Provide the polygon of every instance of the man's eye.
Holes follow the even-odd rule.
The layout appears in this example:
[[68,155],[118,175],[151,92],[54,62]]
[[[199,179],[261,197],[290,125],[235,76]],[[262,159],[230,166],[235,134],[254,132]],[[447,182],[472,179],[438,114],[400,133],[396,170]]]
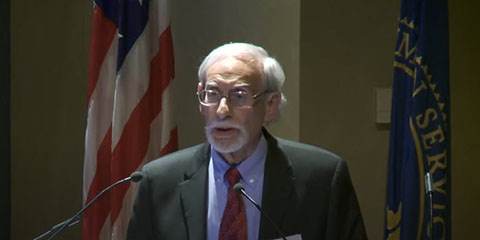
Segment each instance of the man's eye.
[[206,91],[206,96],[209,98],[214,98],[218,96],[219,94],[218,92],[214,91]]
[[245,91],[241,90],[239,91],[235,91],[232,93],[232,97],[234,97],[236,99],[243,99],[247,97],[248,93]]

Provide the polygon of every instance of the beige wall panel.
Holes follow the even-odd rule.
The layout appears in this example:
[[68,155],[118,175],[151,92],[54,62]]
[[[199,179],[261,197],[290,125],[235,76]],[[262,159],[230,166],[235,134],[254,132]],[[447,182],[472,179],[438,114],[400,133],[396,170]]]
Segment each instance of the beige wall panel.
[[375,125],[375,88],[384,87],[391,87],[393,70],[392,66],[400,1],[312,1],[302,1],[301,10],[301,27],[300,74],[301,78],[300,95],[300,141],[323,147],[338,154],[346,160],[349,166],[353,183],[355,187],[370,239],[381,239],[383,235],[383,221],[389,132],[386,128]]
[[176,73],[175,80],[176,88],[177,120],[179,127],[179,134],[180,148],[184,148],[204,141],[203,120],[198,110],[198,101],[195,94],[198,81],[197,76],[198,67],[205,56],[216,47],[228,42],[236,41],[252,43],[263,47],[283,65],[286,75],[285,91],[288,101],[283,113],[282,119],[269,127],[275,135],[296,140],[299,135],[299,35],[300,29],[299,16],[300,2],[288,0],[274,1],[258,1],[254,0],[242,1],[227,1],[209,0],[207,1],[174,1],[172,12],[172,29],[174,38]]

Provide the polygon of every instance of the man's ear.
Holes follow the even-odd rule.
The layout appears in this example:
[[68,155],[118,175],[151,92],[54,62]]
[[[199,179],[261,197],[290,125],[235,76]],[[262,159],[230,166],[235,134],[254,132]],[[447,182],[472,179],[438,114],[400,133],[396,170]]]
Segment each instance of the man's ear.
[[[201,82],[199,82],[197,86],[197,92],[201,91],[203,88],[203,86]],[[199,103],[198,107],[199,105],[199,112],[202,113],[203,113],[202,105]]]
[[264,122],[268,123],[274,120],[276,117],[278,113],[282,97],[282,93],[280,92],[271,92],[273,93],[269,93],[266,103],[266,112],[264,120]]

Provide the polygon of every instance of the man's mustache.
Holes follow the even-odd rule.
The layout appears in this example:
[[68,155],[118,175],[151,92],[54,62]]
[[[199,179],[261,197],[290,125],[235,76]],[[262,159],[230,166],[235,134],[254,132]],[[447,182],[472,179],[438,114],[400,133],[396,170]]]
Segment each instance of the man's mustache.
[[239,129],[243,129],[243,126],[237,123],[236,123],[229,121],[225,122],[225,121],[216,121],[208,123],[205,127],[205,128],[209,130],[210,130],[214,128],[230,128]]

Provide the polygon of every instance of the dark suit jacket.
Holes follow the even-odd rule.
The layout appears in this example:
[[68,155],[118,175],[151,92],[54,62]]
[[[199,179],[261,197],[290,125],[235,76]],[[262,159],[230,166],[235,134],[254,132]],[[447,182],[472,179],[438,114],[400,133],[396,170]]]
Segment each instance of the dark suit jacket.
[[[367,239],[362,218],[346,164],[337,156],[320,148],[291,141],[274,138],[265,131],[268,148],[265,167],[262,208],[279,227],[286,236],[301,233],[303,240],[324,239],[334,240],[345,239]],[[206,239],[208,164],[210,156],[210,145],[205,143],[163,157],[144,166],[145,176],[141,182],[128,229],[127,239],[170,239],[174,240],[191,239]],[[260,227],[259,239],[271,239],[279,237],[274,228],[263,216]]]

